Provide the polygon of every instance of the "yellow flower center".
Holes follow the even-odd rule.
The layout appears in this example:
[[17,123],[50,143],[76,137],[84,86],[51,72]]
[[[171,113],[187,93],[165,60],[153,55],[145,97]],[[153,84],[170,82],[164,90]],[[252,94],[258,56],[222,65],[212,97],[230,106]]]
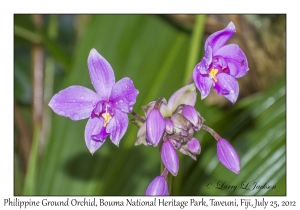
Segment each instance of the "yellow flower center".
[[215,82],[217,82],[216,73],[217,75],[218,71],[217,69],[212,69],[209,71],[209,75],[213,78],[211,79],[214,79]]
[[107,127],[106,126],[109,122],[112,117],[111,116],[109,113],[103,113],[102,116],[104,120],[104,121],[103,127]]

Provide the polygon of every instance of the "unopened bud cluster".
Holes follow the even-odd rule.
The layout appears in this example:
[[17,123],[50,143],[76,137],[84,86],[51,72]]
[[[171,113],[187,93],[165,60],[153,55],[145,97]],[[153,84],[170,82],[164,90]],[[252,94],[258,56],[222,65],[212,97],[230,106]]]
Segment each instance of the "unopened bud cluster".
[[184,87],[175,92],[171,97],[168,103],[165,99],[161,98],[156,101],[152,102],[145,106],[143,108],[145,115],[145,121],[141,126],[138,132],[136,145],[140,144],[157,146],[158,144],[161,148],[161,158],[164,165],[172,175],[176,176],[179,168],[179,159],[176,150],[180,151],[182,153],[191,157],[196,160],[196,155],[200,153],[201,150],[199,141],[193,137],[195,131],[199,131],[204,121],[199,112],[194,107],[197,95],[195,86],[192,84]]
[[217,154],[221,163],[230,170],[238,174],[240,170],[240,162],[238,154],[230,144],[226,140],[222,138],[213,130],[203,124],[205,120],[194,107],[195,103],[195,99],[197,95],[195,86],[192,83],[176,91],[170,98],[168,102],[163,97],[150,103],[146,106],[142,107],[144,111],[145,117],[140,117],[140,120],[136,119],[135,118],[134,123],[140,126],[137,137],[136,145],[143,144],[147,146],[158,146],[160,150],[161,158],[165,168],[164,172],[153,180],[148,187],[145,195],[169,195],[169,193],[164,190],[168,188],[166,178],[167,174],[170,173],[174,176],[176,176],[179,170],[179,158],[177,152],[178,151],[185,155],[187,155],[196,160],[196,155],[199,155],[201,151],[201,147],[199,141],[194,136],[195,131],[200,131],[201,128],[211,133],[217,141]]

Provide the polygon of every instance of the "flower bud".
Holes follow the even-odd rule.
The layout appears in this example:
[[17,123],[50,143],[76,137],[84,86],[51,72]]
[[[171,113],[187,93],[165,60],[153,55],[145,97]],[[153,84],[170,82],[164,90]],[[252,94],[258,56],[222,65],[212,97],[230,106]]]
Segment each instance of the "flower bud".
[[176,176],[178,172],[179,168],[179,159],[175,149],[171,142],[168,140],[163,143],[161,153],[161,158],[163,163],[170,173],[174,176]]
[[202,123],[199,119],[199,114],[194,107],[189,105],[185,105],[182,109],[182,116],[190,122],[191,122],[195,130],[199,131],[202,125]]
[[157,176],[149,185],[146,191],[145,195],[148,196],[167,196],[169,195],[167,182],[163,176]]
[[166,128],[165,129],[166,133],[171,134],[174,132],[174,127],[173,129],[174,124],[172,120],[168,118],[165,118]]
[[189,123],[184,117],[183,118],[181,114],[177,113],[176,113],[171,116],[171,120],[173,121],[174,126],[182,130],[186,130],[187,131],[188,129],[188,125]]
[[219,139],[217,143],[217,154],[218,158],[223,165],[233,172],[237,174],[241,173],[240,172],[240,160],[237,152],[236,151],[227,140],[223,139]]
[[201,147],[199,142],[196,138],[192,138],[191,140],[187,142],[187,147],[190,152],[194,154],[200,154],[201,150]]
[[157,146],[157,145],[162,137],[166,126],[165,121],[159,110],[154,108],[149,113],[146,120],[146,137],[152,145]]

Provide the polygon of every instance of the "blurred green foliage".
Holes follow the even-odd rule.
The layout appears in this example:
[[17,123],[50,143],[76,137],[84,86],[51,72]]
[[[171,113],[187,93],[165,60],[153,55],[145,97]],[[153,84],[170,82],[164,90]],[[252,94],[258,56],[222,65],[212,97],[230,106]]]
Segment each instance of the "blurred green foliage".
[[[44,20],[44,28],[37,30],[29,15],[15,15],[15,22],[14,97],[29,124],[31,120],[31,92],[32,88],[30,58],[30,49],[37,37],[41,37],[37,41],[45,47],[45,57],[53,59],[54,69],[53,94],[71,85],[80,85],[93,89],[88,73],[87,58],[90,50],[94,48],[109,61],[114,70],[116,80],[130,76],[139,92],[134,109],[139,114],[143,114],[141,107],[160,97],[168,98],[187,82],[183,80],[187,71],[191,72],[191,69],[185,69],[188,63],[192,34],[178,28],[156,15],[93,15],[89,16],[57,15],[45,15]],[[173,178],[171,195],[286,195],[286,103],[285,76],[279,81],[267,91],[257,93],[238,101],[234,106],[223,107],[206,105],[198,96],[196,108],[206,120],[205,124],[211,127],[232,144],[239,153],[241,160],[241,173],[237,175],[226,169],[216,158],[216,143],[212,136],[202,130],[195,136],[200,140],[202,152],[195,161],[187,156],[180,155],[180,167],[178,175]],[[22,159],[18,145],[19,132],[15,128],[15,194],[52,195],[143,195],[148,185],[160,172],[160,155],[157,148],[149,147],[142,145],[135,147],[134,144],[138,128],[131,123],[118,148],[108,140],[92,157],[85,145],[84,131],[87,120],[75,121],[52,113],[50,134],[42,151],[38,155],[37,145],[33,143],[32,155],[27,168],[29,172],[24,176],[21,169]],[[249,183],[248,189],[255,183],[276,186],[276,189],[262,189],[248,190],[239,188],[242,183]],[[237,190],[227,189],[219,189],[222,185],[237,186]],[[35,142],[40,141],[35,132]],[[213,183],[213,188],[208,187],[208,183]],[[202,51],[203,46],[199,46],[198,52]],[[48,115],[44,115],[47,121]]]

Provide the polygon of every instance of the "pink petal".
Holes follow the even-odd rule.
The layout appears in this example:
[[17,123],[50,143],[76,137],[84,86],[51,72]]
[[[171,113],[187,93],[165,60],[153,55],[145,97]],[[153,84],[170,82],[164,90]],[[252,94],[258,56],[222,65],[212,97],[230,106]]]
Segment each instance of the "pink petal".
[[203,58],[200,63],[198,63],[196,67],[194,69],[199,71],[202,74],[208,74],[209,65],[211,64],[212,60],[212,50],[210,46],[207,46],[209,47],[205,50],[205,54]]
[[55,113],[59,115],[68,117],[73,120],[78,120],[85,119],[89,117],[90,117],[92,111],[95,105],[101,98],[98,94],[91,90],[85,87],[81,86],[71,86],[67,88],[63,90],[62,90],[53,96],[48,105],[52,108]]
[[237,80],[232,76],[228,74],[224,73],[218,73],[216,77],[218,81],[215,85],[214,89],[215,88],[218,92],[220,95],[220,93],[224,95],[224,97],[225,97],[234,104],[236,102],[239,92],[239,86]]
[[194,106],[196,102],[197,92],[196,94],[196,89],[194,84],[189,84],[191,85],[187,85],[177,90],[170,98],[167,105],[171,111],[173,113],[180,104],[184,104]]
[[224,58],[230,71],[230,75],[234,76],[235,78],[239,78],[245,75],[248,71],[249,70],[248,65],[247,59],[245,55],[241,49],[235,44],[230,44],[221,48],[217,51],[215,55],[218,56],[218,55]]
[[118,146],[121,139],[124,135],[127,129],[128,125],[128,118],[127,114],[117,109],[115,109],[115,113],[112,119],[111,119],[107,125],[106,131],[109,133],[110,133],[110,138],[113,143],[117,146]]
[[87,123],[85,129],[85,139],[86,145],[90,152],[91,153],[93,154],[105,141],[105,139],[102,141],[97,141],[93,139],[92,138],[93,135],[96,135],[100,133],[103,127],[103,118],[99,118],[95,117],[97,118],[90,118]]
[[95,89],[100,96],[101,96],[103,100],[108,101],[111,91],[112,88],[115,83],[115,78],[113,70],[109,63],[107,62],[105,58],[100,55],[94,48],[90,52],[88,59],[88,65],[90,77],[92,83]]
[[[194,83],[199,90],[201,95],[201,99],[203,99],[207,97],[210,91],[211,87],[213,83],[213,82],[209,75],[208,74],[204,75],[202,75],[199,71],[195,70],[194,69],[193,74]],[[193,104],[192,106],[194,106]]]
[[207,50],[209,46],[212,48],[212,53],[214,56],[216,52],[222,47],[223,47],[236,31],[235,25],[231,22],[230,22],[225,29],[218,31],[210,35],[207,39],[205,43],[205,50]]
[[112,88],[112,89],[109,101],[113,104],[114,107],[127,113],[132,112],[133,106],[135,104],[137,95],[139,92],[139,91],[135,89],[134,85],[131,79],[127,78],[123,78],[116,83],[115,84]]

